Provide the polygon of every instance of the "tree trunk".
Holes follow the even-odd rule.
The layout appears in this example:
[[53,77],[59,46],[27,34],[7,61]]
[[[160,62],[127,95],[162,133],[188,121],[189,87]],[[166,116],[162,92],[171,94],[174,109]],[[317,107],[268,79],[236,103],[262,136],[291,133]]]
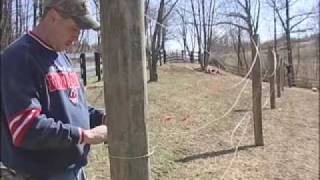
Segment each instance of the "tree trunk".
[[158,57],[158,52],[160,48],[160,42],[161,40],[159,34],[161,34],[161,25],[163,21],[163,17],[165,2],[164,0],[161,0],[158,12],[157,22],[155,28],[152,39],[151,51],[152,55],[151,66],[149,69],[150,73],[150,82],[157,82],[158,80],[157,67]]
[[198,59],[200,66],[202,70],[205,70],[203,58],[201,48],[199,48],[198,51]]
[[277,25],[276,10],[277,7],[276,6],[276,1],[272,2],[274,3],[273,6],[274,4],[273,9],[274,13],[273,11],[274,19],[274,50],[276,54],[278,54],[277,51]]
[[24,20],[23,17],[23,12],[22,14],[23,10],[22,4],[21,0],[17,1],[19,2],[19,38],[22,34],[23,28],[23,23],[24,25],[23,20]]
[[289,0],[286,0],[286,31],[285,29],[286,35],[287,46],[288,60],[288,83],[289,87],[295,86],[294,85],[294,74],[293,59],[292,55],[291,38],[291,34],[290,17],[290,13]]
[[15,3],[16,12],[14,13],[16,13],[15,16],[15,37],[18,38],[19,36],[18,31],[19,33],[19,0],[16,0]]
[[37,23],[37,16],[38,4],[38,0],[34,0],[33,3],[33,27],[35,27]]
[[39,0],[39,18],[41,18],[43,13],[43,4],[42,0]]
[[166,52],[165,48],[166,34],[166,29],[163,29],[162,32],[162,40],[161,47],[163,54],[163,63],[166,64]]
[[291,39],[291,35],[290,30],[287,30],[286,33],[287,48],[288,58],[288,86],[290,87],[294,86],[294,74],[293,59],[292,52]]
[[157,82],[158,80],[157,65],[157,63],[154,63],[154,59],[157,59],[158,57],[158,53],[156,52],[154,53],[152,53],[152,57],[151,60],[152,58],[151,62],[151,66],[149,70],[150,74],[150,78],[149,81],[152,82]]
[[6,47],[12,40],[14,35],[12,29],[13,28],[12,23],[12,13],[13,1],[9,0],[11,1],[6,0],[2,0],[3,9],[2,16],[2,21],[0,25],[2,29],[1,42],[0,40],[1,47]]
[[[201,26],[201,18],[199,21],[199,26],[198,23],[196,16],[197,16],[196,14],[198,13],[199,15],[199,19],[200,17],[200,7],[198,7],[198,12],[197,13],[196,12],[195,6],[194,5],[194,1],[192,0],[190,0],[192,9],[193,16],[193,20],[194,26],[196,30],[197,39],[198,45],[198,61],[202,70],[206,70],[204,68],[203,58],[201,56],[201,44],[202,40],[200,39],[202,39]],[[199,0],[198,2],[198,6],[199,6]]]
[[105,80],[105,84],[109,84],[105,88],[106,95],[105,100],[108,116],[108,137],[111,180],[150,180],[150,160],[148,146],[148,138],[145,120],[147,115],[147,91],[146,87],[145,52],[144,13],[143,9],[144,5],[142,0],[101,0],[102,23],[102,35],[104,70],[106,74]]
[[2,41],[3,43],[2,39],[3,31],[4,30],[3,27],[3,14],[4,4],[6,4],[6,1],[4,0],[0,0],[0,52],[2,49]]
[[249,68],[248,62],[246,56],[245,48],[242,43],[242,41],[240,45],[241,45],[241,46],[243,58],[244,63],[245,63],[246,69],[248,72]]
[[240,46],[241,42],[241,30],[242,29],[238,28],[237,43],[237,52],[238,66],[238,73],[240,73],[240,68],[242,68],[241,55],[240,57],[241,53],[241,44]]
[[[203,61],[203,65],[204,67],[202,68],[206,69],[208,65],[208,44],[207,40],[208,42],[207,36],[208,36],[207,32],[206,23],[205,6],[205,0],[202,0],[201,4],[202,8],[202,19],[203,23],[202,21],[203,35],[203,42],[204,46],[203,48],[204,50],[203,55],[204,53]],[[199,15],[200,17],[200,14]]]
[[298,47],[296,48],[298,48],[298,52],[297,57],[298,55],[297,60],[297,64],[295,73],[295,77],[298,77],[299,70],[300,64],[300,59],[301,61],[300,57],[301,59],[300,55],[301,57],[300,52],[300,41],[299,43],[300,39],[297,43],[298,43]]

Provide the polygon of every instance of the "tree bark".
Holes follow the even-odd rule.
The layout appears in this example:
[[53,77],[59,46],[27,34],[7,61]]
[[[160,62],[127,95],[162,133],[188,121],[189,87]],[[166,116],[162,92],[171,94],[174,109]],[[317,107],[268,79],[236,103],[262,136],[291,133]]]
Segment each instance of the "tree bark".
[[292,55],[291,38],[291,34],[290,17],[290,13],[289,0],[286,0],[286,27],[287,27],[285,31],[286,33],[287,48],[288,58],[288,86],[291,87],[294,85],[294,72],[293,59]]
[[3,16],[4,8],[5,0],[0,0],[0,52],[2,49],[2,41],[3,43],[2,39],[3,31],[4,31],[3,26]]
[[39,0],[39,8],[38,6],[39,10],[39,18],[41,18],[43,13],[43,4],[42,0]]
[[274,23],[274,49],[276,54],[278,54],[277,49],[277,25],[276,10],[277,7],[276,6],[276,1],[274,2],[273,3],[273,9]]
[[18,38],[19,36],[18,32],[19,34],[19,0],[16,0],[15,3],[16,12],[14,13],[16,13],[15,16],[15,37]]
[[238,66],[238,73],[240,73],[240,68],[242,68],[241,55],[241,30],[242,29],[238,28],[237,41],[237,52]]
[[33,26],[34,28],[37,24],[37,19],[38,5],[39,1],[38,0],[34,0],[33,3]]
[[157,22],[155,28],[152,39],[151,52],[152,52],[151,59],[151,67],[149,68],[150,78],[149,82],[158,82],[157,65],[159,55],[160,43],[159,43],[161,40],[159,34],[160,33],[161,35],[161,25],[163,21],[164,8],[165,4],[164,0],[161,0],[158,12]]

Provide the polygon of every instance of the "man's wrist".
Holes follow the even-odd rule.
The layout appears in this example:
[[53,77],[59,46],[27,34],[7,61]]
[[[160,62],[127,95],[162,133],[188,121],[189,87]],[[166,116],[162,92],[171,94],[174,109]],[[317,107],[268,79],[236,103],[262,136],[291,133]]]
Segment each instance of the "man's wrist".
[[88,138],[89,140],[91,135],[90,134],[90,130],[83,130],[83,134],[82,132],[83,136],[83,143],[87,144],[88,142]]
[[84,142],[84,130],[81,128],[79,128],[79,139],[78,144],[83,144]]

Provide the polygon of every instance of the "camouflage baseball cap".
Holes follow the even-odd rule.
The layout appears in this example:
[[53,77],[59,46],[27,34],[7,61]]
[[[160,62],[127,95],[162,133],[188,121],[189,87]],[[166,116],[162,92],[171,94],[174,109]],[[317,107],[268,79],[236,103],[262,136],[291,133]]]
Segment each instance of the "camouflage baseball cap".
[[79,27],[81,29],[91,29],[98,30],[100,29],[100,25],[94,18],[90,13],[87,4],[86,0],[44,0],[44,7],[47,8],[53,8],[64,15],[69,17],[73,19]]

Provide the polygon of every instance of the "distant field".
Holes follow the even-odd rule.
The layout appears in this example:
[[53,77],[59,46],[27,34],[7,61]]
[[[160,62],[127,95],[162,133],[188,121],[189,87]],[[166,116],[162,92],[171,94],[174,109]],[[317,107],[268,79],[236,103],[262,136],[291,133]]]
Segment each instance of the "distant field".
[[[295,74],[298,80],[303,84],[310,84],[307,86],[312,86],[317,87],[318,85],[319,77],[318,72],[319,72],[318,67],[318,43],[314,40],[312,41],[301,42],[299,43],[294,41],[292,45],[293,49],[293,59]],[[231,49],[228,51],[224,51],[223,53],[215,52],[212,53],[212,57],[220,61],[224,64],[233,66],[237,67],[237,56],[235,51]],[[269,63],[267,59],[267,49],[266,45],[263,45],[260,51],[260,55],[262,64],[262,70],[267,70]],[[282,60],[287,63],[287,53],[285,45],[283,41],[278,48],[279,55]],[[247,50],[246,52],[247,61],[250,66],[251,63],[251,50]]]

